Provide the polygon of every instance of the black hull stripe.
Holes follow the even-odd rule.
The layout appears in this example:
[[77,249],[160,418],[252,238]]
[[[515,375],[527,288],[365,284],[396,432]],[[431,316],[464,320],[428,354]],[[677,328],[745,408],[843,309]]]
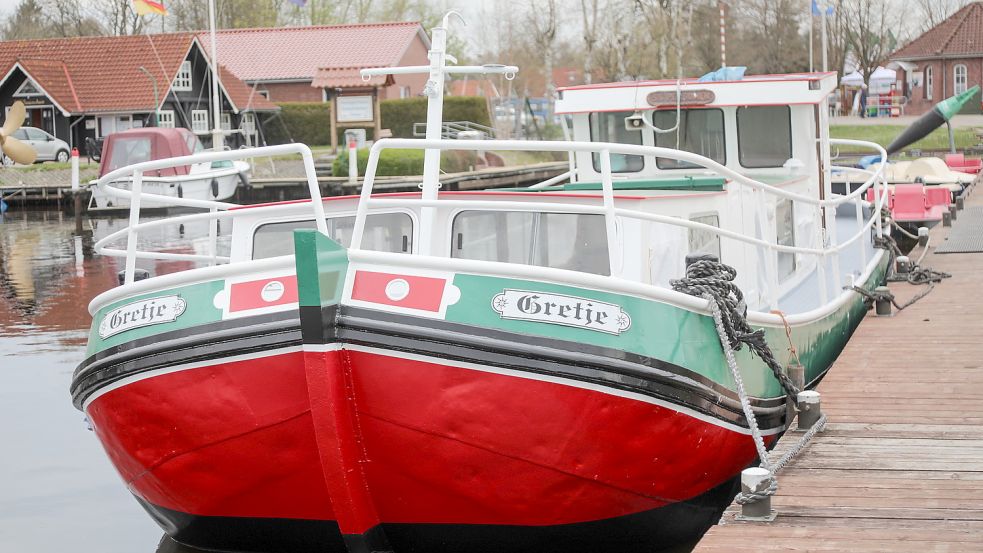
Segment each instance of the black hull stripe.
[[[381,528],[393,550],[399,553],[622,553],[628,551],[656,551],[694,541],[719,520],[721,514],[736,494],[739,483],[736,477],[694,498],[644,512],[601,520],[571,524],[544,526],[382,523]],[[181,543],[206,550],[252,553],[348,553],[335,521],[257,518],[211,517],[190,515],[139,501],[170,537]],[[157,553],[176,553],[177,549],[161,549]]]
[[[553,339],[544,339],[456,323],[449,323],[346,307],[339,310],[333,307],[312,308],[314,316],[333,323],[304,328],[307,342],[324,343],[343,342],[478,364],[581,381],[644,395],[684,407],[741,427],[747,427],[738,399],[733,392],[691,371],[660,360],[612,349]],[[301,334],[296,318],[282,317],[271,322],[268,317],[243,318],[236,321],[238,327],[207,325],[161,335],[151,342],[146,339],[131,342],[133,347],[118,346],[117,350],[78,368],[71,387],[74,403],[78,408],[96,391],[117,381],[147,371],[300,345]],[[782,427],[786,413],[784,398],[752,399],[759,425],[765,430]]]
[[[651,397],[682,406],[742,427],[747,427],[740,403],[692,381],[680,377],[661,367],[632,366],[626,362],[611,364],[611,360],[588,354],[572,354],[568,351],[542,347],[532,347],[485,338],[476,344],[457,340],[456,334],[443,331],[436,333],[426,333],[424,327],[400,328],[403,333],[370,331],[363,327],[353,327],[351,319],[343,315],[339,317],[338,337],[341,342],[381,348],[429,357],[473,363],[523,372],[529,372],[591,383]],[[783,426],[786,410],[783,399],[773,406],[756,402],[755,411],[758,424],[763,430]]]

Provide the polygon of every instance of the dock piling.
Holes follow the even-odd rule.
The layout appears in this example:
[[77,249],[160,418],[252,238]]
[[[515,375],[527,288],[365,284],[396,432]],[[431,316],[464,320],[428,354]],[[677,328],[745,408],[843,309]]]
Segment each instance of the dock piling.
[[951,227],[952,225],[952,217],[951,212],[947,211],[945,211],[941,214],[943,215],[942,220],[943,227]]
[[958,217],[956,204],[952,203],[954,204],[949,204],[949,212],[951,216],[952,221],[956,221]]
[[875,294],[878,298],[875,302],[875,312],[877,316],[890,316],[892,313],[892,307],[890,289],[886,286],[878,286],[875,290]]
[[802,391],[797,395],[798,417],[798,429],[804,431],[812,428],[820,418],[821,414],[821,404],[819,392],[813,391]]
[[[741,489],[746,494],[759,494],[767,489],[771,483],[772,475],[771,471],[760,467],[752,467],[743,470],[741,474]],[[740,518],[744,520],[761,521],[773,521],[776,513],[771,509],[771,496],[765,495],[754,501],[742,503]]]
[[73,201],[73,208],[76,231],[77,236],[82,233],[82,200],[80,186],[79,159],[79,153],[77,148],[72,148],[71,155],[71,185]]
[[918,245],[922,247],[926,247],[929,241],[929,231],[928,227],[920,226],[918,229]]

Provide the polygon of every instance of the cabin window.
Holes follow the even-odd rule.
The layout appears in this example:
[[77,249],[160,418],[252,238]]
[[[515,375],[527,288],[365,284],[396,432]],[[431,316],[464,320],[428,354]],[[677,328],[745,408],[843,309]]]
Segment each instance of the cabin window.
[[128,137],[113,139],[110,154],[110,163],[107,172],[129,165],[151,160],[151,139],[148,137]]
[[[691,228],[688,232],[690,254],[710,254],[716,256],[717,260],[721,260],[720,241],[719,235],[711,231]],[[719,227],[719,217],[716,213],[695,216],[691,216],[690,221],[720,228]]]
[[953,91],[955,95],[961,94],[967,90],[967,67],[963,64],[958,64],[953,67],[954,83]]
[[[595,142],[610,142],[633,145],[642,145],[642,133],[638,131],[630,131],[626,129],[625,118],[631,115],[635,112],[623,111],[621,112],[591,113],[589,118],[591,140]],[[638,172],[642,170],[644,165],[644,156],[611,153],[610,157],[611,163],[611,171],[616,173],[633,172]],[[601,172],[600,153],[592,153],[594,171]]]
[[759,168],[782,167],[792,155],[790,112],[789,106],[749,106],[737,108],[738,147],[740,164],[748,168]]
[[606,227],[603,215],[587,214],[548,213],[509,211],[463,211],[455,217],[453,224],[451,256],[455,258],[503,262],[571,270],[602,275],[610,274]]
[[934,75],[933,66],[930,65],[925,67],[925,79],[924,98],[928,100],[933,100]]
[[[718,109],[685,109],[679,111],[679,125],[673,132],[663,133],[655,133],[655,144],[659,147],[676,149],[701,155],[721,164],[726,164],[726,159],[723,110]],[[666,129],[676,126],[677,114],[675,110],[653,111],[652,118],[655,127]],[[657,166],[661,169],[678,169],[703,167],[699,165],[667,158],[657,158]]]
[[208,117],[209,113],[208,110],[191,110],[192,127],[192,131],[196,133],[208,133]]
[[[407,253],[412,251],[412,231],[413,225],[411,217],[405,213],[381,213],[367,215],[361,248],[368,250],[397,253]],[[262,225],[255,231],[253,239],[253,259],[259,259],[294,254],[293,230],[302,229],[316,229],[313,219],[299,221],[272,223]],[[327,217],[328,235],[345,247],[350,247],[355,219],[355,216]]]
[[[776,232],[777,244],[784,246],[795,246],[794,227],[794,213],[793,204],[790,199],[781,199],[777,202],[776,209]],[[796,261],[795,254],[791,252],[778,252],[777,256],[778,276],[779,280],[783,280],[795,272],[796,266]]]
[[157,113],[158,126],[162,128],[175,128],[175,114],[173,110],[162,110]]
[[172,83],[172,89],[175,91],[192,91],[192,65],[190,61],[183,61],[179,70]]

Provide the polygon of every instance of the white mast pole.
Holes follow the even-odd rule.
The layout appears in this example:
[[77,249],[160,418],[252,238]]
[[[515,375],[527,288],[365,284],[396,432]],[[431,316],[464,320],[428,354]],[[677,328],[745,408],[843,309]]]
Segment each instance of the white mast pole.
[[213,115],[212,148],[215,152],[224,150],[224,139],[223,132],[221,128],[221,107],[219,91],[218,63],[216,41],[215,4],[215,0],[209,0],[209,14],[211,62],[212,78],[212,109]]
[[808,15],[809,26],[808,37],[809,65],[809,71],[810,73],[814,72],[814,38],[813,40],[814,15],[812,7],[812,1],[809,0]]
[[828,57],[827,50],[828,52],[827,39],[827,8],[825,4],[822,5],[820,14],[821,20],[821,31],[822,39],[821,43],[822,51],[822,62],[823,72],[828,72]]

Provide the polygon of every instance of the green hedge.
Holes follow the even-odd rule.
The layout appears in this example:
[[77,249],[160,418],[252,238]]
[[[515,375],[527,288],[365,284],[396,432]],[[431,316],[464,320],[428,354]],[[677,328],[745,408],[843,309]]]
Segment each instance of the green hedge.
[[[387,100],[381,102],[382,128],[391,129],[393,137],[408,138],[413,137],[413,124],[426,122],[427,111],[427,98],[421,97]],[[486,100],[481,97],[462,97],[455,96],[444,98],[443,121],[468,121],[484,125],[490,126],[490,117],[488,112]]]
[[[422,175],[424,164],[424,150],[392,150],[388,149],[381,152],[376,176],[403,176]],[[448,173],[461,172],[470,170],[476,165],[477,157],[473,152],[452,151],[441,153],[441,171]],[[334,161],[332,169],[334,176],[348,176],[348,152],[346,148],[340,148],[338,157]],[[366,171],[369,152],[368,148],[358,149],[357,159],[359,176],[364,176]]]
[[278,104],[281,108],[279,115],[272,118],[265,124],[263,129],[268,144],[281,144],[293,141],[311,145],[321,145],[330,144],[330,103],[300,102],[287,102]]
[[[285,102],[277,104],[282,108],[279,116],[270,119],[263,128],[268,144],[280,144],[294,141],[313,146],[330,144],[330,103]],[[381,101],[382,128],[392,130],[392,137],[409,138],[413,137],[413,124],[426,122],[427,99],[422,97],[412,98],[387,100]],[[490,127],[490,119],[485,99],[480,97],[444,97],[443,121],[469,121]],[[344,145],[344,128],[338,128],[338,145]],[[374,129],[366,128],[367,139],[373,140]]]

